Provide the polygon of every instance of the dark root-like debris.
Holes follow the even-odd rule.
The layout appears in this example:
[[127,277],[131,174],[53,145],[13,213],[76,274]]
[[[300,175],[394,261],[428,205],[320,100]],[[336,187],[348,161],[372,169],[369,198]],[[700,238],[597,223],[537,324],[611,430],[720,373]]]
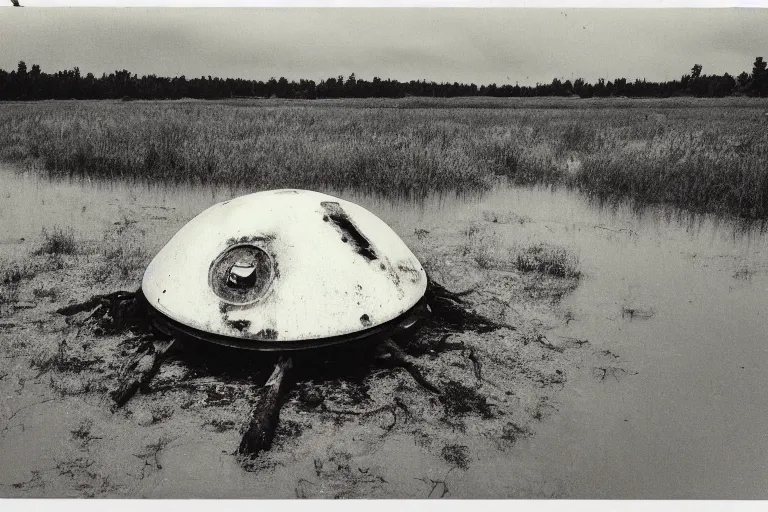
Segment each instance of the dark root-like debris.
[[504,328],[515,330],[514,326],[495,321],[474,311],[462,297],[475,291],[472,289],[457,293],[450,291],[430,279],[425,294],[425,298],[432,314],[429,320],[429,327],[445,331],[461,332],[472,331],[482,334]]
[[[439,353],[448,350],[465,350],[464,344],[449,343],[448,340],[452,335],[471,331],[481,334],[503,329],[516,330],[515,326],[493,320],[475,311],[463,297],[475,292],[475,288],[459,292],[452,292],[429,278],[425,298],[429,313],[424,320],[422,328],[413,336],[398,341],[411,356],[420,356],[428,352],[433,353]],[[479,373],[479,368],[476,364],[475,373]]]
[[390,354],[394,363],[398,366],[405,369],[414,379],[418,383],[423,387],[428,390],[439,395],[442,393],[438,386],[429,381],[423,374],[414,360],[407,355],[391,340],[386,340],[382,345],[383,349]]
[[68,305],[57,310],[58,313],[68,317],[68,323],[80,326],[91,326],[95,334],[117,334],[130,330],[136,332],[147,333],[151,331],[151,326],[147,316],[146,301],[140,288],[137,292],[119,291],[103,295],[97,295],[83,302]]
[[[468,331],[485,333],[500,329],[515,329],[509,325],[492,320],[475,311],[463,298],[474,291],[452,292],[429,279],[425,297],[425,318],[421,318],[419,331],[406,330],[391,332],[392,338],[384,337],[378,341],[379,351],[389,355],[388,361],[404,369],[425,389],[438,395],[448,415],[459,416],[469,413],[477,413],[484,417],[492,417],[492,412],[485,399],[472,389],[457,383],[448,383],[444,388],[429,379],[415,357],[427,351],[435,353],[456,348],[464,349],[463,343],[456,346],[446,341],[451,335]],[[174,345],[174,339],[160,330],[151,321],[150,309],[140,289],[135,292],[120,291],[108,294],[95,296],[88,300],[61,308],[57,312],[68,317],[67,322],[71,325],[91,328],[95,334],[106,335],[131,332],[130,341],[138,345],[123,367],[118,378],[118,385],[112,396],[116,407],[122,407],[137,391],[144,390],[159,368],[165,355]],[[294,365],[292,358],[280,358],[266,384],[262,386],[237,452],[243,460],[248,460],[262,451],[270,449],[277,427],[288,373]],[[356,367],[363,369],[358,352],[349,350],[341,352],[339,358],[356,361]],[[481,365],[474,352],[469,350],[476,378],[481,379]],[[297,353],[296,373],[305,374],[310,366],[317,372],[317,364],[305,367]],[[298,375],[289,379],[302,381]],[[335,364],[326,369],[332,372]],[[348,363],[339,367],[350,367]]]
[[164,356],[173,345],[174,340],[153,328],[149,318],[146,301],[140,289],[135,292],[121,291],[95,296],[85,301],[60,308],[57,313],[67,316],[67,323],[81,327],[90,327],[94,334],[101,335],[119,334],[129,331],[139,335],[125,341],[138,342],[138,347],[125,363],[119,375],[117,388],[111,393],[116,408],[122,407],[139,390],[146,387],[159,368]]

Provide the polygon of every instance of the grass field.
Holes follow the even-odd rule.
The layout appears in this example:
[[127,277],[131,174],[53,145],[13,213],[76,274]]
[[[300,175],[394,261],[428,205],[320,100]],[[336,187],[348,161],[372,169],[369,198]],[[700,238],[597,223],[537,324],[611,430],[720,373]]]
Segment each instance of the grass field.
[[732,214],[751,219],[768,219],[768,101],[748,99],[592,100],[463,98],[453,99],[410,98],[399,100],[339,100],[317,101],[258,100],[151,102],[73,102],[9,103],[0,107],[0,161],[31,168],[53,177],[81,176],[93,178],[245,186],[256,190],[279,187],[357,189],[389,196],[416,197],[434,191],[482,191],[501,179],[523,184],[546,183],[575,186],[600,199],[631,199],[639,203],[669,203],[689,210]]

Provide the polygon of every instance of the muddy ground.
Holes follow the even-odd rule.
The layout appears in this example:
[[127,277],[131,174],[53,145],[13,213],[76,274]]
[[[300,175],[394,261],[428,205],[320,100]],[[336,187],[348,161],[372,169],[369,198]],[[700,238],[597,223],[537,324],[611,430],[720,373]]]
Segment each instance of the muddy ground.
[[578,276],[559,277],[531,267],[522,272],[494,242],[503,230],[523,229],[526,218],[489,213],[481,223],[457,223],[449,228],[418,229],[401,235],[437,282],[454,291],[472,290],[464,299],[479,312],[510,327],[486,333],[465,332],[437,338],[426,334],[407,347],[431,380],[444,387],[440,397],[419,386],[407,372],[366,351],[346,357],[342,364],[320,364],[293,374],[273,448],[253,460],[241,460],[234,454],[258,394],[272,367],[260,354],[242,354],[186,344],[173,351],[149,386],[118,410],[108,394],[116,388],[119,369],[137,346],[130,333],[106,334],[56,313],[58,308],[96,294],[138,288],[145,263],[188,218],[171,208],[121,204],[102,239],[88,240],[76,234],[74,247],[56,247],[51,233],[36,239],[2,241],[14,245],[13,258],[5,257],[0,305],[0,459],[0,497],[246,497],[299,498],[548,497],[547,491],[517,486],[519,475],[489,473],[485,461],[514,456],[512,450],[550,420],[572,371],[595,368],[595,379],[611,378],[606,372],[621,371],[616,355],[592,348],[588,340],[560,337],[553,333],[573,318],[559,300],[580,284]]

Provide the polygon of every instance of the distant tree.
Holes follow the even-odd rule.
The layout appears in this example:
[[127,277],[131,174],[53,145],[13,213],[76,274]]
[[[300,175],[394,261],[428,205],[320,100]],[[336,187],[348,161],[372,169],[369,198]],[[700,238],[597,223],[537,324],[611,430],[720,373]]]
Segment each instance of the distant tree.
[[267,81],[266,86],[266,92],[267,90],[266,96],[270,97],[274,96],[277,97],[277,80],[273,77],[272,77]]
[[719,83],[719,89],[715,95],[719,97],[723,97],[732,94],[736,88],[736,80],[729,73],[725,73]]
[[288,80],[284,77],[280,77],[277,83],[275,93],[278,98],[288,98],[292,96],[289,93],[289,84]]
[[691,78],[696,79],[700,77],[702,69],[702,65],[698,64],[694,64],[694,65],[691,70]]
[[737,82],[740,88],[745,88],[748,84],[750,80],[750,75],[745,71],[743,71],[743,72],[739,74],[737,78]]
[[358,96],[358,80],[353,72],[347,79],[344,85],[344,97],[354,97]]
[[583,98],[591,96],[590,86],[587,84],[583,78],[579,78],[575,80],[573,88],[576,94]]
[[757,57],[753,65],[753,71],[752,75],[753,79],[754,79],[766,73],[766,67],[768,63],[764,62],[763,57]]
[[765,62],[762,57],[757,57],[753,65],[752,80],[751,88],[754,94],[761,96],[768,96],[768,73],[766,70],[766,66],[768,63]]
[[550,88],[550,94],[559,96],[564,94],[564,90],[562,82],[557,78],[554,78],[551,83]]
[[16,69],[8,71],[0,69],[0,100],[26,100],[80,98],[87,99],[119,98],[176,99],[186,97],[206,99],[233,97],[329,98],[430,96],[437,97],[474,96],[520,97],[566,95],[575,93],[582,97],[622,95],[633,97],[667,97],[682,94],[715,97],[726,96],[738,91],[751,95],[768,96],[768,73],[763,57],[757,57],[751,75],[744,71],[735,78],[726,73],[721,75],[702,75],[702,66],[697,64],[679,80],[653,82],[637,79],[631,82],[624,78],[617,78],[612,82],[600,77],[594,85],[579,77],[573,83],[556,78],[551,83],[528,86],[505,84],[478,85],[455,82],[441,82],[414,80],[403,82],[375,77],[370,82],[353,74],[346,79],[341,75],[316,82],[309,80],[290,81],[284,77],[262,81],[206,76],[190,79],[183,77],[165,77],[153,75],[138,76],[126,70],[117,71],[97,77],[89,72],[84,78],[78,68],[48,73],[43,72],[38,64],[33,64],[29,72],[24,61],[19,62]]
[[681,77],[680,83],[683,90],[687,90],[690,86],[691,80],[691,76],[690,74],[686,74]]
[[594,95],[600,97],[606,96],[607,94],[605,82],[605,79],[601,78],[599,78],[596,85],[594,87]]
[[614,93],[621,96],[627,96],[628,94],[627,82],[626,78],[618,78],[614,80]]

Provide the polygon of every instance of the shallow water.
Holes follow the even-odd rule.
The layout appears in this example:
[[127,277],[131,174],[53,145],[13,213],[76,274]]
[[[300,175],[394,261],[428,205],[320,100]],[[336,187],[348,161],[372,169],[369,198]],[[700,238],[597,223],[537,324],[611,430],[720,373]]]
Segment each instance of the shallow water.
[[[768,397],[764,391],[768,382],[768,345],[764,334],[768,331],[768,238],[755,231],[740,232],[740,227],[706,218],[691,222],[670,220],[658,209],[639,218],[627,210],[598,211],[578,196],[561,192],[507,191],[485,201],[487,205],[511,201],[518,210],[548,225],[559,227],[557,238],[578,247],[585,278],[564,304],[574,313],[566,334],[589,340],[594,347],[612,351],[628,363],[626,373],[609,374],[605,379],[572,379],[562,399],[558,415],[537,434],[525,455],[541,462],[541,471],[559,483],[559,490],[564,496],[599,498],[765,498],[768,494],[765,484],[768,473]],[[651,318],[622,316],[623,307],[637,309]]]
[[[552,414],[540,425],[534,437],[520,441],[508,452],[480,454],[465,477],[451,485],[456,495],[479,497],[526,495],[583,498],[768,498],[768,460],[768,356],[768,236],[712,217],[678,218],[661,208],[650,208],[639,214],[626,207],[599,208],[577,193],[561,190],[499,187],[482,197],[433,196],[419,203],[380,199],[361,194],[337,194],[371,209],[404,237],[413,235],[415,229],[437,230],[459,222],[487,224],[489,211],[501,218],[521,219],[529,228],[524,235],[565,245],[578,253],[584,276],[578,288],[562,302],[574,319],[556,333],[588,340],[592,348],[617,354],[617,369],[574,368]],[[156,210],[156,238],[159,246],[178,228],[178,220],[191,218],[208,206],[246,191],[81,182],[59,183],[0,172],[0,257],[21,255],[20,239],[36,239],[44,227],[72,226],[81,238],[99,239],[110,224],[138,209]],[[511,245],[522,232],[512,223],[500,243]],[[178,461],[170,455],[166,467],[189,462],[187,449]],[[389,442],[393,458],[406,449]],[[163,222],[172,211],[177,223]]]

